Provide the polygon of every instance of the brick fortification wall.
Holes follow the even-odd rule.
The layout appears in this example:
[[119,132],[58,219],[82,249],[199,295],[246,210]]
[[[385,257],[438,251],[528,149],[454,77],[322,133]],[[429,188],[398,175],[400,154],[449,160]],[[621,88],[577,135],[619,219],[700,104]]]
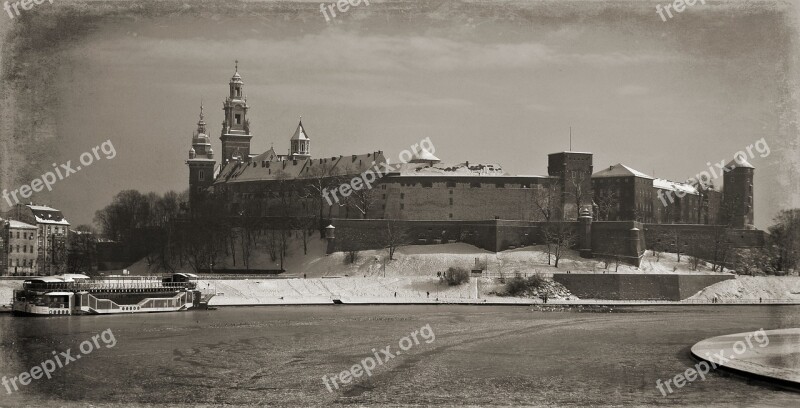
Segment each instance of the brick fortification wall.
[[[643,255],[646,246],[645,241],[645,237],[641,223],[633,221],[596,221],[591,224],[591,230],[592,252],[594,257],[613,257],[617,255],[624,256],[626,263],[639,265],[639,261]],[[634,238],[639,241],[638,245],[633,242]],[[632,231],[635,227],[638,231]]]
[[554,281],[562,284],[572,293],[581,298],[590,299],[625,300],[670,300],[675,301],[688,298],[707,286],[729,279],[733,279],[734,275],[688,275],[666,274],[604,274],[558,273],[553,276]]
[[645,241],[648,249],[660,251],[677,252],[676,243],[676,237],[683,253],[712,261],[716,245],[715,242],[723,238],[733,248],[759,248],[764,246],[766,237],[765,232],[760,230],[730,229],[726,230],[721,226],[693,224],[644,224],[644,231]]
[[[335,219],[330,222],[336,227],[336,238],[331,249],[335,251],[378,249],[384,246],[386,231],[389,224],[396,230],[404,229],[409,238],[407,242],[420,245],[454,242],[465,242],[480,248],[495,252],[506,250],[510,248],[541,244],[545,243],[544,234],[547,223],[541,222],[499,220],[471,221],[384,220]],[[621,222],[598,222],[592,224],[592,236],[593,252],[611,256],[620,254],[625,262],[637,264],[645,246],[641,230],[631,235],[631,228],[638,228],[641,224],[631,221]],[[579,223],[574,221],[564,222],[564,228],[573,232],[576,237],[575,245],[578,245]],[[634,236],[640,242],[632,242]],[[556,222],[550,224],[555,229]]]

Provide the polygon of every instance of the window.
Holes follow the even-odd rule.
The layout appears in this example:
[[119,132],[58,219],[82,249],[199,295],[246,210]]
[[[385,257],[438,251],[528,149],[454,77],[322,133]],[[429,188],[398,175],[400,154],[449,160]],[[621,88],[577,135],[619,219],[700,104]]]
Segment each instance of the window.
[[401,199],[404,199],[404,193],[401,193],[400,196]]
[[449,204],[452,205],[453,205],[453,200],[452,196],[449,200]]
[[241,114],[235,114],[235,123],[236,125],[240,125],[241,123]]
[[449,215],[450,220],[451,219],[453,218],[453,214],[451,212]]
[[404,209],[404,204],[402,203],[401,202],[400,207],[401,210]]
[[18,230],[16,233],[16,238],[19,239],[20,237],[20,233]]
[[385,200],[386,198],[386,194],[382,194],[382,199]]
[[205,179],[204,174],[204,170],[199,170],[198,177],[199,181],[204,181]]

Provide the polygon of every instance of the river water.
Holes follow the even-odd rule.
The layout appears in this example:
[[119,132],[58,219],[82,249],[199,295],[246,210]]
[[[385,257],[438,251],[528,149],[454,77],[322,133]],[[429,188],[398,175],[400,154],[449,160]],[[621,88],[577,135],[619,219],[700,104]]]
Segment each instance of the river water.
[[[694,365],[688,349],[702,339],[723,334],[800,326],[800,306],[701,306],[618,308],[611,312],[540,312],[527,307],[435,306],[300,306],[292,307],[224,308],[219,310],[158,314],[25,318],[0,314],[0,376],[15,377],[52,357],[53,351],[80,354],[79,344],[110,328],[116,344],[100,342],[93,350],[51,374],[11,392],[0,387],[0,406],[133,406],[146,404],[203,405],[333,406],[338,405],[632,405],[799,406],[800,395],[722,373],[711,373],[664,397],[655,387],[656,379],[664,381]],[[323,375],[335,376],[389,345],[395,353],[402,338],[428,324],[436,337],[429,335],[404,351],[355,381],[329,392],[322,380]]]

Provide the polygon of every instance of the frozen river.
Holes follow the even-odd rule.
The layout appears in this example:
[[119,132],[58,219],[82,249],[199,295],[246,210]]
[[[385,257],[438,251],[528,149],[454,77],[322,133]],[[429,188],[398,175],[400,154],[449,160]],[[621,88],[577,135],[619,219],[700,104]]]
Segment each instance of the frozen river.
[[[672,406],[678,404],[733,406],[762,405],[797,405],[800,395],[714,372],[703,381],[697,380],[665,397],[655,387],[656,379],[666,380],[694,365],[688,349],[702,338],[772,328],[800,327],[799,306],[682,306],[615,309],[612,313],[540,312],[527,307],[433,306],[300,306],[294,307],[225,308],[219,310],[147,315],[28,318],[0,315],[0,376],[15,377],[53,357],[53,351],[83,355],[50,374],[14,389],[0,388],[0,407],[28,404],[37,406],[102,404],[116,406],[147,404],[254,405],[284,406],[379,405],[651,405]],[[330,392],[321,379],[336,376],[388,346],[395,356],[354,381]],[[401,340],[427,324],[435,335],[422,338],[397,355]],[[80,344],[110,328],[115,343],[97,339],[90,353],[81,353]]]

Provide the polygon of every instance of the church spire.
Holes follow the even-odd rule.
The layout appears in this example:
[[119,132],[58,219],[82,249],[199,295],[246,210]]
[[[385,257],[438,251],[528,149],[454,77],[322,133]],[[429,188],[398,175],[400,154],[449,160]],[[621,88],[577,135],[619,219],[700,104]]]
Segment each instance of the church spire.
[[197,130],[197,134],[206,134],[206,124],[204,120],[203,103],[201,98],[200,112]]
[[225,164],[236,156],[244,160],[249,160],[250,152],[250,140],[252,136],[250,132],[250,123],[247,116],[249,107],[244,96],[244,83],[241,76],[238,71],[238,59],[235,62],[235,73],[231,78],[229,84],[229,95],[226,99],[223,105],[224,117],[221,134],[222,148],[222,163]]

